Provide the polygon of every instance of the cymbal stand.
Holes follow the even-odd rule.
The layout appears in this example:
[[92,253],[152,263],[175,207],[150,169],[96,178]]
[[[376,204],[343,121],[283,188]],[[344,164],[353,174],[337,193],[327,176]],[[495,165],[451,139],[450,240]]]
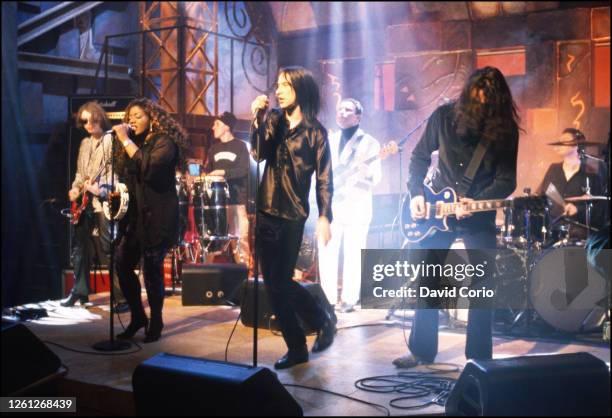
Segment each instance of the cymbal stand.
[[[526,249],[523,260],[524,269],[526,276],[524,280],[526,301],[525,306],[514,318],[509,328],[510,332],[524,317],[527,330],[531,328],[533,320],[534,309],[529,298],[530,282],[531,272],[534,266],[534,257],[536,249],[536,242],[531,231],[531,209],[523,209],[523,215],[524,233],[526,236]],[[531,192],[531,188],[525,188],[524,192],[528,197]]]

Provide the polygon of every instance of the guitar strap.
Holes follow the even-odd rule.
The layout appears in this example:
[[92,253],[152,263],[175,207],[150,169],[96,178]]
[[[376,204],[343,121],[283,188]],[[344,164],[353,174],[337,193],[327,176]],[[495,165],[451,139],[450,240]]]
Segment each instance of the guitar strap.
[[351,152],[344,165],[347,167],[349,167],[352,165],[354,157],[355,157],[356,151],[359,144],[364,135],[365,134],[362,134],[355,138],[355,141],[353,142]]
[[462,177],[460,184],[456,190],[459,196],[465,197],[472,183],[476,173],[489,146],[490,141],[486,140],[482,138],[476,148],[472,158]]

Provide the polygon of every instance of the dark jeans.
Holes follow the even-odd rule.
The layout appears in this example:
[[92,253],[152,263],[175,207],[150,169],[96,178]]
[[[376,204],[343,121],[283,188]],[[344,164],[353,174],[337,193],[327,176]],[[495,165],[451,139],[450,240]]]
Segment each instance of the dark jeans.
[[272,216],[260,212],[257,239],[257,243],[265,286],[274,312],[278,319],[282,334],[287,346],[291,350],[298,350],[306,344],[306,338],[303,330],[299,324],[297,315],[313,329],[320,329],[323,325],[327,314],[307,290],[292,279],[302,239],[304,227],[304,222],[295,222]]
[[128,304],[133,318],[138,317],[142,318],[146,317],[141,298],[141,287],[139,279],[134,271],[142,256],[143,262],[142,268],[146,291],[151,313],[152,320],[161,322],[163,304],[165,293],[163,275],[163,261],[168,249],[165,245],[141,250],[140,243],[136,236],[129,229],[119,239],[115,254],[115,267],[119,277],[119,282]]
[[[110,234],[109,222],[102,212],[93,213],[82,213],[80,223],[74,227],[74,244],[72,254],[72,261],[74,269],[75,283],[72,292],[79,296],[87,296],[90,292],[90,270],[93,257],[94,265],[109,264],[110,248],[111,241]],[[124,303],[125,299],[119,285],[118,277],[115,270],[113,278],[113,289],[116,303]],[[97,226],[99,233],[99,247],[94,244],[92,233]]]
[[[479,304],[483,303],[479,298],[470,300],[470,308],[468,312],[468,318],[465,354],[467,359],[492,359],[492,321],[493,311],[489,305],[485,308],[479,308]],[[409,349],[415,355],[429,361],[434,361],[438,351],[438,309],[416,309],[409,339]],[[484,228],[476,231],[461,230],[453,232],[437,232],[430,238],[424,240],[413,248],[428,249],[449,249],[456,237],[461,237],[464,242],[466,249],[489,249],[494,250],[496,246],[495,228]],[[437,256],[434,252],[425,263],[444,263],[447,252],[437,252]],[[420,298],[417,303],[417,307],[423,307],[427,304]],[[494,265],[495,261],[487,259],[487,264]]]

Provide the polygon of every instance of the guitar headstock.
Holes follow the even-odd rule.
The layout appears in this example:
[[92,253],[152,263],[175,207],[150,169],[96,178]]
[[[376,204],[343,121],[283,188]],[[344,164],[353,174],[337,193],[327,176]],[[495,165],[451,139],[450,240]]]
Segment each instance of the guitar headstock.
[[399,149],[397,144],[395,141],[391,140],[384,147],[383,146],[379,152],[379,157],[380,159],[384,159],[391,155],[398,153]]

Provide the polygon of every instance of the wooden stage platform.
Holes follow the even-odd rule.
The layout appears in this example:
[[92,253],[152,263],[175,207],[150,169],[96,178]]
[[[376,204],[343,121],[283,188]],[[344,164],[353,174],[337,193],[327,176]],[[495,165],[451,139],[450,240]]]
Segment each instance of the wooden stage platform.
[[[48,301],[37,304],[48,309],[49,317],[26,323],[28,327],[60,357],[68,372],[59,384],[61,396],[76,396],[79,415],[134,415],[135,411],[132,395],[132,373],[140,362],[162,352],[224,361],[227,343],[240,309],[227,306],[207,306],[185,307],[181,305],[180,294],[166,297],[164,312],[165,327],[160,341],[143,345],[144,332],[140,332],[133,340],[137,343],[130,350],[112,355],[102,354],[91,349],[92,344],[109,338],[109,294],[104,293],[91,296],[92,306],[86,309],[81,307],[66,308],[59,306],[59,301]],[[277,372],[280,382],[323,389],[388,407],[391,415],[443,415],[444,407],[436,405],[408,410],[391,407],[388,401],[402,395],[366,392],[355,387],[355,381],[371,376],[394,375],[399,371],[390,363],[393,359],[407,352],[406,343],[410,322],[403,328],[401,318],[386,320],[387,310],[359,310],[351,313],[338,313],[338,331],[334,344],[324,352],[311,355],[308,363]],[[494,341],[494,358],[536,354],[588,352],[610,363],[610,346],[594,336],[568,336],[564,339],[519,338],[495,333]],[[287,387],[308,416],[359,415],[385,415],[385,410],[332,394],[305,388]],[[438,363],[456,363],[462,369],[466,361],[464,356],[465,334],[464,329],[440,329]],[[251,365],[253,329],[244,326],[239,322],[229,345],[227,361]],[[268,330],[259,329],[259,365],[273,369],[273,364],[286,350],[282,337]],[[121,332],[123,326],[115,317],[115,333]],[[121,314],[120,318],[125,326],[129,320],[129,314]],[[308,336],[308,347],[312,347],[314,336]],[[457,378],[459,371],[447,375]]]

